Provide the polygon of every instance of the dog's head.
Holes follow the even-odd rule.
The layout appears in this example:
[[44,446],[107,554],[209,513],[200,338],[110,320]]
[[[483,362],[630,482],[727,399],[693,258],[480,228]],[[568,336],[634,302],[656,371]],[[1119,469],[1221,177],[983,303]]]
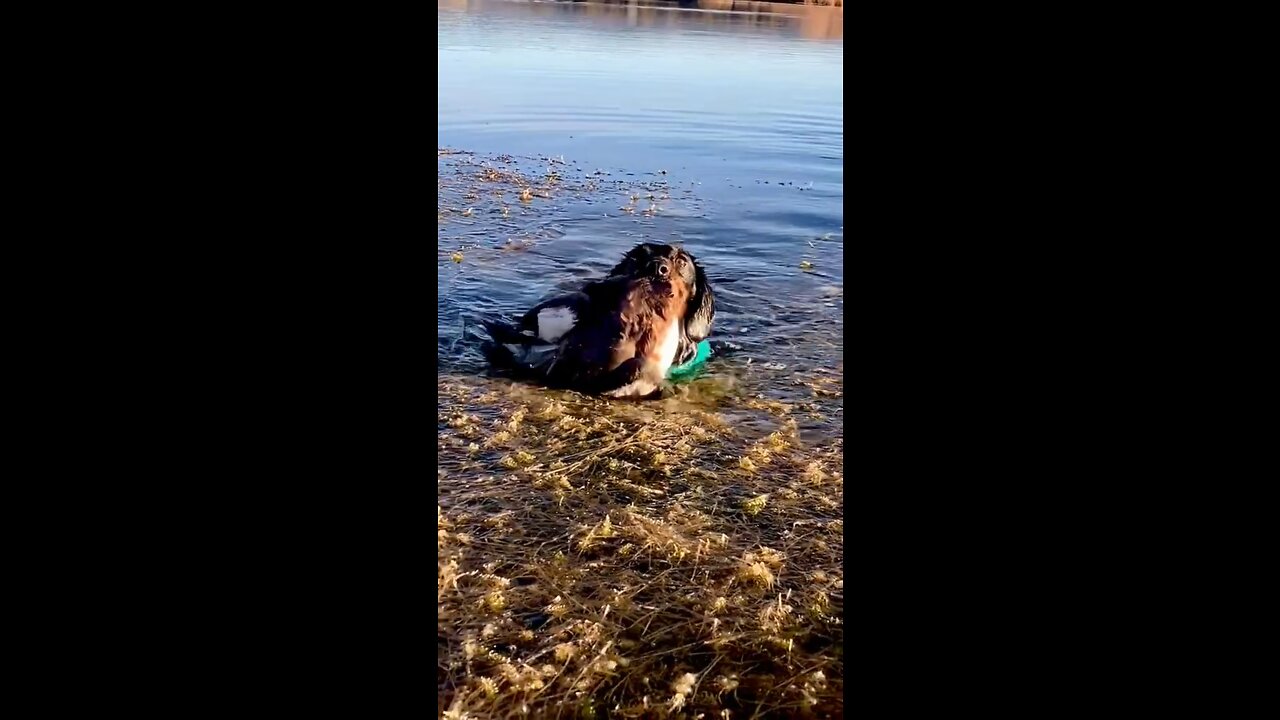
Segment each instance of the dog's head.
[[682,294],[689,299],[683,316],[684,333],[695,343],[709,336],[715,313],[715,300],[713,290],[703,270],[692,255],[681,248],[666,244],[642,243],[628,252],[620,263],[611,270],[609,275],[633,278],[649,278],[660,283],[673,284],[680,283],[687,292]]

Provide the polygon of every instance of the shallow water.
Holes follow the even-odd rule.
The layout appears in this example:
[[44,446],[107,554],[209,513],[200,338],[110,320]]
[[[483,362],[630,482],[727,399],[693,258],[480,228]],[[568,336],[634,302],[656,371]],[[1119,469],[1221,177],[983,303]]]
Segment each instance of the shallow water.
[[[843,363],[843,78],[842,9],[736,3],[777,12],[731,13],[636,5],[581,3],[440,2],[439,7],[438,146],[470,153],[440,156],[439,290],[439,348],[442,373],[478,374],[484,366],[465,332],[485,312],[519,313],[551,292],[599,275],[639,241],[679,242],[698,258],[716,287],[719,308],[712,338],[719,352],[708,368],[708,379],[722,374],[764,396],[794,400],[792,374],[818,368],[838,370]],[[564,184],[592,181],[575,193],[552,192],[520,204],[512,191],[499,200],[468,182],[462,163],[515,168],[536,179],[556,171]],[[467,259],[459,265],[448,258],[459,248]]]
[[[665,4],[537,3],[449,0],[439,2],[438,257],[438,710],[483,717],[657,717],[676,709],[709,717],[843,717],[843,9],[715,0]],[[700,375],[654,403],[613,402],[488,377],[475,332],[483,314],[519,314],[544,297],[600,276],[640,241],[680,243],[700,260],[716,290],[718,312],[711,339],[715,354]]]

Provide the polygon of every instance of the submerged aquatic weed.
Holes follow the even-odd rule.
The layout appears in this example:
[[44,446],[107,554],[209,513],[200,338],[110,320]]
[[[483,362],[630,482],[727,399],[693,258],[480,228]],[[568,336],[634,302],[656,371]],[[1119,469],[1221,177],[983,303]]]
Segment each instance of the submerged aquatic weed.
[[567,393],[528,390],[502,381],[442,379],[438,485],[440,676],[438,715],[450,708],[473,717],[524,716],[676,716],[718,718],[730,707],[733,717],[794,716],[805,704],[837,715],[842,707],[843,667],[839,644],[843,636],[842,445],[798,432],[808,408],[767,398],[718,398],[729,411],[604,402]]
[[607,514],[603,521],[587,530],[584,536],[578,540],[577,547],[579,551],[586,551],[591,549],[597,545],[599,539],[610,538],[614,537],[615,533],[613,526]]
[[506,606],[506,600],[501,590],[493,590],[484,596],[481,602],[482,607],[492,613],[497,614],[502,612]]
[[820,484],[825,480],[826,474],[823,469],[820,461],[811,461],[805,468],[803,476],[806,481],[813,484]]
[[498,688],[497,684],[492,678],[481,676],[476,678],[476,682],[477,688],[487,699],[492,700],[496,699],[498,694]]
[[691,694],[697,682],[697,676],[692,673],[685,673],[672,684],[672,688],[674,693],[669,701],[669,706],[671,711],[676,711],[685,705],[685,698]]
[[776,604],[769,604],[759,612],[757,619],[762,630],[767,633],[772,634],[777,633],[792,622],[792,606],[784,603],[783,598],[780,594]]
[[485,440],[484,445],[486,447],[493,447],[504,444],[510,441],[512,437],[511,433],[505,430],[502,430],[495,433]]
[[771,548],[761,546],[756,554],[749,553],[744,557],[749,558],[757,558],[762,562],[772,568],[777,569],[782,567],[784,560],[784,556],[779,552]]
[[571,643],[560,643],[554,647],[554,656],[557,662],[566,663],[577,654],[578,648]]
[[766,564],[760,561],[748,562],[744,561],[739,567],[737,574],[738,579],[746,584],[765,589],[772,589],[775,582],[775,577]]
[[830,599],[826,592],[820,590],[816,590],[811,593],[806,609],[811,614],[820,618],[828,614],[831,607]]

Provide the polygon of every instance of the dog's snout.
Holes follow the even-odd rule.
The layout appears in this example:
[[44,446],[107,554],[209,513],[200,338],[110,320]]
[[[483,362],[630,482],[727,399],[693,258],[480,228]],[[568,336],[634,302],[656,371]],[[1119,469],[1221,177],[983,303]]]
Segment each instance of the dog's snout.
[[668,276],[670,272],[669,266],[665,263],[660,263],[657,268],[657,272],[659,276],[664,277]]

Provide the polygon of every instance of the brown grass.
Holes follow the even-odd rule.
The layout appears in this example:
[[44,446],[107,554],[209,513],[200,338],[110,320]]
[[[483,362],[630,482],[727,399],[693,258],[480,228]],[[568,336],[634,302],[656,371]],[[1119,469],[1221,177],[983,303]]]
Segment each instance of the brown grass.
[[728,422],[725,415],[749,410],[746,401],[711,411],[679,406],[614,403],[466,378],[440,378],[438,429],[439,468],[438,545],[438,710],[444,717],[705,717],[837,717],[843,712],[843,440],[814,445],[803,440],[791,411],[774,408],[750,424]]

